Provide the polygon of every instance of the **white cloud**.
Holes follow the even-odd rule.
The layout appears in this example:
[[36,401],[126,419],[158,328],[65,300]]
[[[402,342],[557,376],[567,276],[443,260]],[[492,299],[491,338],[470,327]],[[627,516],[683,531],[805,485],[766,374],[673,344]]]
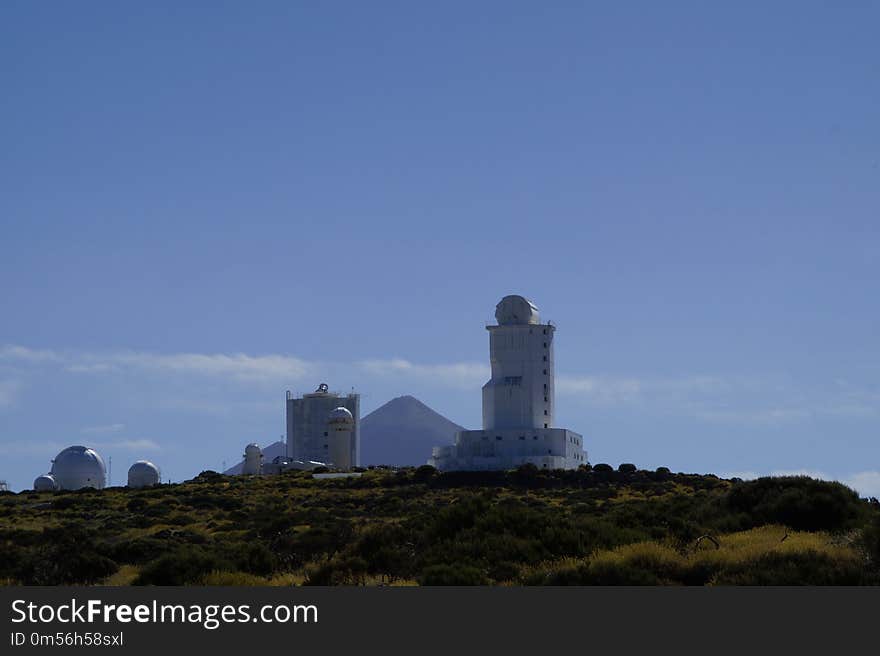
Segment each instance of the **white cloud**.
[[103,434],[120,432],[125,428],[125,424],[119,423],[112,424],[92,426],[82,428],[80,432],[86,434]]
[[116,449],[130,451],[159,451],[163,448],[156,442],[149,439],[122,439],[122,440],[103,442],[94,442],[89,445],[97,449]]
[[46,362],[54,362],[62,359],[56,352],[48,350],[37,350],[17,345],[4,345],[0,347],[0,360],[15,361],[21,361],[33,363]]
[[[613,406],[665,415],[677,415],[707,422],[752,425],[785,425],[826,417],[857,421],[880,418],[880,394],[876,389],[838,379],[810,383],[784,376],[755,375],[747,376],[685,375],[680,376],[559,374],[556,379],[556,391],[560,396],[571,397],[596,406]],[[139,351],[92,352],[38,350],[16,345],[0,347],[0,361],[12,363],[18,377],[22,368],[51,366],[73,375],[148,374],[171,382],[178,379],[188,383],[190,377],[201,377],[221,382],[296,385],[308,379],[332,377],[333,372],[355,368],[370,376],[417,382],[422,385],[478,391],[490,375],[490,367],[484,362],[420,363],[401,358],[371,359],[352,363],[310,361],[284,354],[253,355],[241,353],[155,353]],[[17,387],[8,384],[0,390],[0,407],[14,402]],[[197,399],[181,399],[191,405],[205,402]]]
[[264,381],[279,382],[300,379],[310,372],[312,365],[300,359],[281,354],[251,355],[241,353],[225,354],[179,353],[170,354],[130,351],[97,353],[81,352],[71,352],[65,353],[47,350],[37,350],[15,345],[7,345],[0,348],[0,359],[28,364],[58,363],[69,373],[101,374],[129,370],[153,371],[226,378],[248,382]]
[[442,385],[464,388],[478,388],[490,377],[490,369],[486,364],[471,362],[465,362],[445,364],[416,364],[404,359],[395,358],[391,359],[377,359],[361,361],[357,364],[366,372],[374,375],[390,377],[392,376],[416,378],[422,380],[433,381]]
[[[54,457],[64,449],[71,446],[73,442],[63,443],[56,441],[30,441],[26,442],[0,443],[0,455],[15,455],[44,456],[50,459]],[[161,445],[150,439],[131,438],[108,441],[86,441],[85,446],[99,450],[120,450],[134,452],[152,451],[153,452],[162,450]]]
[[576,395],[601,404],[631,403],[640,399],[643,391],[643,382],[635,378],[621,378],[559,375],[554,383],[557,392],[564,395]]

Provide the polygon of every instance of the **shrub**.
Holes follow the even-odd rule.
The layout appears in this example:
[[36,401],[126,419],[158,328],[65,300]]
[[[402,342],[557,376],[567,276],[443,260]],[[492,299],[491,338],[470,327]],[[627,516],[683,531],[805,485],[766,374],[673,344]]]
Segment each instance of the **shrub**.
[[656,468],[656,473],[658,474],[665,475],[669,475],[671,472],[669,468],[664,466],[663,466]]
[[593,471],[606,473],[609,472],[613,472],[613,468],[609,464],[605,463],[599,463],[593,466]]
[[799,530],[817,531],[822,530],[840,530],[854,527],[863,512],[862,505],[856,492],[839,483],[817,480],[804,476],[788,477],[765,477],[735,485],[729,491],[726,498],[729,509],[750,515],[754,525],[778,523]]
[[423,586],[480,586],[488,584],[486,576],[476,567],[464,565],[436,564],[424,569],[418,579],[419,584]]
[[430,481],[438,473],[435,467],[426,464],[417,468],[414,473],[414,479],[416,482],[423,483]]
[[335,558],[323,564],[309,573],[304,585],[364,585],[368,568],[367,562],[361,558],[355,557],[346,557],[344,558]]
[[138,577],[134,580],[134,585],[148,585],[169,586],[195,584],[199,582],[208,574],[215,571],[234,570],[229,562],[217,556],[200,548],[179,548],[175,551],[162,556],[152,561],[143,567]]
[[636,473],[637,469],[636,465],[631,463],[623,463],[618,466],[618,471],[622,473]]

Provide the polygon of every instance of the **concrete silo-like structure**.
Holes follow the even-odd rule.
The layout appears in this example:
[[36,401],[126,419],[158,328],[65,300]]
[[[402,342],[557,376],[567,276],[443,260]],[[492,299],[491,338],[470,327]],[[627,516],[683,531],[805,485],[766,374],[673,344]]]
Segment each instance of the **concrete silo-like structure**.
[[352,413],[346,407],[337,407],[330,412],[327,420],[329,445],[328,452],[329,456],[328,460],[335,468],[345,470],[351,469],[353,465],[353,456],[355,452],[355,446],[353,438],[355,423]]
[[331,412],[341,407],[349,411],[353,422],[350,434],[350,452],[349,461],[351,467],[360,465],[359,430],[359,395],[355,393],[343,394],[330,391],[327,384],[321,383],[315,391],[295,399],[288,390],[286,402],[287,436],[287,457],[290,461],[306,463],[325,463],[331,460],[330,455],[331,433],[328,421]]
[[253,443],[246,445],[244,456],[244,460],[242,470],[242,475],[258,475],[261,473],[263,457],[262,451],[258,444]]
[[141,460],[134,463],[128,470],[128,488],[141,488],[148,487],[160,484],[161,480],[161,473],[158,467],[150,461]]
[[69,447],[60,452],[53,461],[50,473],[56,481],[59,489],[66,490],[76,490],[89,487],[102,490],[106,485],[107,470],[102,457],[93,449],[78,445]]

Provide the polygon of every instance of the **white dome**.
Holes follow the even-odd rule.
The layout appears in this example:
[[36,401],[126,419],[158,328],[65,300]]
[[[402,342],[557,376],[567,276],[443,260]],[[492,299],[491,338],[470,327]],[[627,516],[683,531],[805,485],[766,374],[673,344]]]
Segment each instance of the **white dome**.
[[100,455],[92,449],[82,446],[72,446],[63,450],[55,458],[50,472],[56,481],[59,489],[68,490],[76,490],[86,487],[101,489],[106,486],[106,467]]
[[355,422],[352,414],[346,407],[337,407],[330,412],[328,416],[328,423],[332,425],[339,425],[350,426]]
[[161,479],[161,475],[160,471],[156,465],[146,460],[141,460],[136,462],[129,468],[128,475],[128,487],[133,488],[138,488],[147,487],[160,484]]
[[50,474],[45,474],[37,477],[33,484],[33,489],[36,491],[53,491],[57,489],[55,478]]
[[538,309],[532,302],[522,296],[516,295],[507,295],[496,306],[495,316],[499,325],[536,324],[540,323],[540,319]]
[[260,455],[262,454],[260,446],[256,443],[251,443],[246,446],[245,451],[246,455],[250,453]]

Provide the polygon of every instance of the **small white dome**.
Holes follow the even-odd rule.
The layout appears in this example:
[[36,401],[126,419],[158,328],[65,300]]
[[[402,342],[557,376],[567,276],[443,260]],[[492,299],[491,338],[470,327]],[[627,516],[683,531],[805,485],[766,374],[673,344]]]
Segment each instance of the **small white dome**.
[[333,424],[354,424],[354,419],[352,414],[346,407],[337,407],[330,412],[328,416],[328,423]]
[[151,462],[144,460],[136,461],[129,469],[128,474],[128,487],[135,488],[147,487],[160,484],[161,478],[161,474],[159,468]]
[[536,324],[540,323],[540,319],[538,309],[532,302],[522,296],[516,295],[507,295],[496,306],[495,316],[499,325]]
[[50,474],[45,474],[37,477],[33,484],[33,489],[36,491],[53,491],[57,489],[55,478]]
[[68,490],[76,490],[87,487],[102,489],[106,484],[106,468],[103,460],[97,452],[87,447],[77,445],[66,448],[56,456],[50,472],[57,483],[59,489]]
[[246,454],[258,454],[258,455],[262,453],[260,446],[256,443],[251,443],[246,446],[245,451]]

